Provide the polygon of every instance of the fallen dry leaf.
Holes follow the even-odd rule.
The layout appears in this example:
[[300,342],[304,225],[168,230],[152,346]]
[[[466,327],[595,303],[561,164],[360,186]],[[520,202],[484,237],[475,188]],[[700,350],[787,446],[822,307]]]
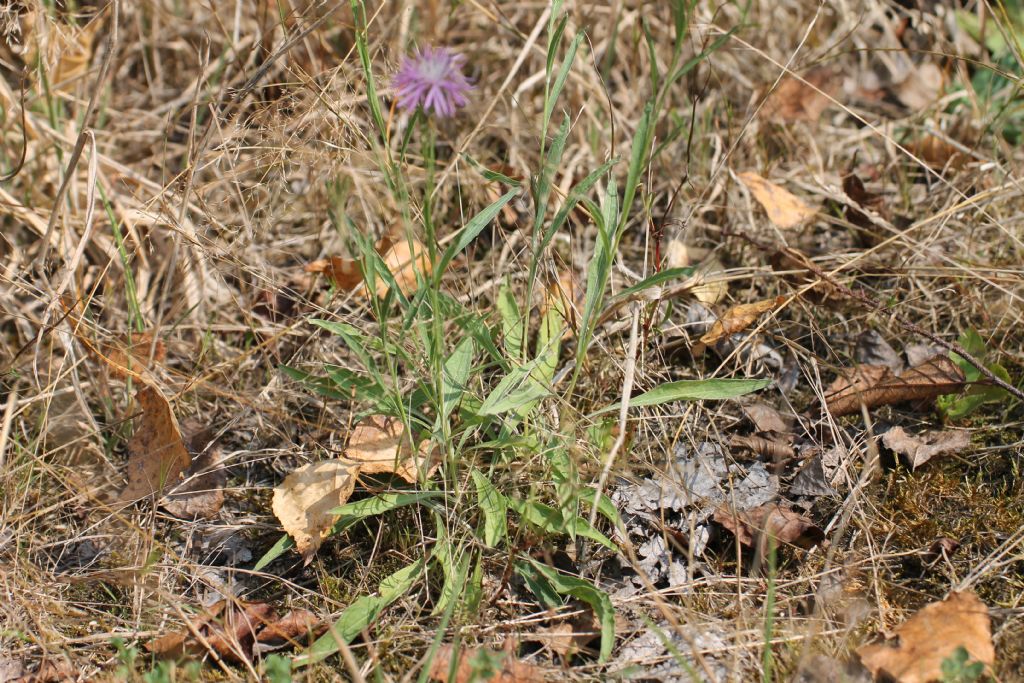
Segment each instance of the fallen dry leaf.
[[[453,675],[449,675],[452,669],[453,649],[451,645],[442,645],[431,662],[428,676],[431,680],[443,683],[481,683],[485,681],[492,683],[542,683],[545,679],[544,669],[535,665],[519,661],[510,653],[491,650],[483,648],[461,648]],[[501,667],[495,671],[486,665],[492,664],[501,657]]]
[[665,251],[665,262],[666,268],[674,268],[687,267],[704,259],[709,255],[710,249],[688,245],[682,238],[677,236],[668,241]]
[[307,639],[317,637],[326,631],[329,626],[309,610],[303,609],[292,609],[279,619],[266,624],[265,628],[256,635],[256,647],[262,652],[279,650],[290,645],[303,645]]
[[[381,254],[382,258],[394,276],[398,288],[407,296],[413,293],[417,288],[417,272],[422,276],[430,275],[432,267],[426,247],[416,239],[403,237],[394,242],[391,247]],[[376,285],[376,293],[379,298],[383,298],[387,294],[388,286],[382,279],[378,278]]]
[[[201,612],[191,623],[194,630],[200,633],[218,655],[233,661],[244,661],[247,657],[247,651],[255,637],[255,633],[272,617],[273,609],[269,604],[221,600]],[[149,652],[161,658],[174,659],[203,653],[207,648],[192,635],[192,629],[186,629],[157,638],[149,642],[145,647]]]
[[189,468],[192,459],[183,442],[178,424],[167,398],[154,386],[142,384],[136,394],[136,400],[142,410],[142,414],[135,426],[132,438],[128,443],[129,459],[127,467],[128,473],[128,485],[119,495],[120,501],[132,501],[152,496],[160,497],[165,489],[178,483],[182,474]]
[[766,99],[760,113],[767,119],[782,122],[804,121],[813,123],[818,121],[831,102],[830,98],[838,92],[840,82],[839,73],[828,67],[817,67],[808,71],[801,79],[790,75],[784,76]]
[[785,189],[752,172],[739,173],[738,178],[743,182],[757,201],[765,210],[770,221],[780,228],[786,229],[796,227],[804,223],[816,214],[816,210]]
[[871,211],[884,221],[891,221],[892,216],[882,196],[868,191],[859,176],[851,169],[842,176],[842,188],[845,194],[854,203],[845,205],[844,215],[847,221],[854,226],[859,244],[866,247],[874,246],[882,241],[881,229],[863,210]]
[[958,431],[950,430],[925,432],[918,436],[912,436],[906,433],[902,427],[898,426],[892,428],[881,437],[885,446],[901,457],[908,467],[913,470],[934,458],[938,456],[963,450],[970,445],[970,435],[965,431]]
[[893,631],[893,637],[899,641],[893,646],[883,643],[862,646],[857,651],[863,664],[878,678],[906,683],[927,683],[944,679],[940,665],[959,647],[964,647],[973,659],[990,667],[994,664],[995,654],[992,640],[990,619],[987,607],[973,592],[951,592],[945,600],[927,605]]
[[79,671],[63,656],[45,659],[34,673],[23,674],[19,673],[14,677],[5,679],[0,675],[0,681],[7,683],[68,683],[78,680]]
[[63,302],[75,336],[90,354],[105,363],[114,376],[123,379],[130,378],[139,385],[135,398],[142,412],[128,444],[127,485],[118,496],[118,500],[127,502],[155,496],[159,498],[166,488],[176,485],[191,463],[192,458],[182,439],[181,431],[169,401],[158,386],[157,380],[151,371],[152,364],[163,359],[165,352],[163,344],[150,333],[142,333],[133,337],[131,343],[124,340],[98,348],[82,334],[82,320]]
[[309,464],[294,470],[274,490],[272,509],[286,532],[292,536],[305,563],[308,564],[338,517],[330,511],[345,503],[353,492],[360,464],[344,459],[334,459]]
[[945,85],[945,74],[938,66],[932,63],[923,63],[910,71],[906,78],[895,88],[895,93],[899,100],[910,110],[918,112],[933,104],[939,98]]
[[741,407],[747,417],[753,424],[757,432],[766,433],[773,432],[781,434],[788,433],[792,427],[792,420],[786,418],[777,410],[765,402],[757,401]]
[[752,436],[732,435],[730,439],[730,447],[749,450],[753,453],[778,465],[788,462],[796,457],[796,453],[792,446],[788,443],[779,439],[770,439],[758,436]]
[[728,294],[728,283],[723,277],[719,277],[725,269],[724,265],[713,255],[706,258],[702,263],[697,266],[696,271],[684,284],[688,286],[693,296],[699,301],[707,306],[711,306],[722,300]]
[[395,418],[378,415],[372,415],[361,420],[352,431],[345,454],[348,459],[358,464],[358,473],[373,474],[393,474],[413,484],[418,481],[420,468],[427,465],[427,477],[438,467],[439,461],[431,454],[430,458],[421,451],[429,446],[429,441],[424,442],[419,453],[413,454],[409,439],[406,435],[403,423]]
[[[414,238],[401,237],[394,240],[387,236],[377,242],[375,247],[381,258],[392,274],[400,291],[407,296],[417,289],[417,273],[424,277],[432,273],[432,265],[425,246]],[[329,277],[339,290],[366,296],[366,290],[363,280],[363,276],[358,260],[334,256],[329,258],[312,262],[305,267],[306,272],[321,273]],[[375,284],[375,293],[379,299],[387,295],[390,286],[378,273]]]
[[185,480],[181,485],[168,492],[161,506],[175,517],[186,519],[212,519],[217,515],[224,503],[225,497],[223,488],[227,479],[227,473],[224,467],[222,450],[216,446],[211,446],[194,457],[191,465],[184,474]]
[[834,418],[859,412],[862,403],[868,409],[908,401],[929,400],[944,394],[956,393],[962,389],[965,383],[965,374],[948,356],[940,354],[895,376],[886,366],[857,366],[853,374],[840,376],[827,390],[825,396],[826,406]]
[[[855,356],[859,364],[886,366],[895,374],[900,374],[905,366],[901,357],[883,337],[876,330],[867,330],[857,337]],[[926,357],[930,358],[935,353],[931,353]]]
[[572,656],[589,648],[592,643],[601,636],[601,623],[592,607],[578,601],[573,601],[571,608],[575,610],[576,614],[569,618],[563,618],[553,625],[540,629],[529,639],[544,644],[559,656],[563,662],[568,662]]
[[809,519],[787,507],[774,503],[770,503],[745,511],[735,512],[723,505],[714,512],[713,519],[735,535],[738,542],[747,547],[755,547],[758,537],[765,534],[783,543],[806,549],[816,546],[824,539],[824,532]]
[[117,343],[101,345],[102,360],[108,365],[115,376],[124,379],[128,376],[140,373],[144,374],[166,358],[166,348],[163,342],[151,332],[145,332],[132,335],[130,339],[126,338],[117,339]]
[[[970,159],[969,155],[964,153],[964,147],[957,146],[947,139],[930,133],[925,133],[917,138],[909,141],[904,145],[908,151],[925,162],[935,170],[954,169],[959,169]],[[970,149],[971,145],[965,145],[966,149]]]
[[307,273],[319,273],[327,276],[338,289],[345,292],[349,292],[359,288],[363,281],[363,276],[357,260],[336,256],[315,261],[304,266]]
[[780,296],[775,298],[761,301],[750,304],[741,304],[729,308],[723,316],[716,321],[710,330],[701,337],[700,342],[707,345],[713,344],[727,336],[741,332],[751,325],[759,316],[780,306],[785,302],[785,297]]
[[317,636],[326,629],[326,625],[307,610],[291,610],[279,618],[273,605],[263,602],[251,602],[239,600],[221,600],[205,610],[191,622],[191,627],[150,641],[145,648],[152,654],[164,659],[174,659],[205,654],[207,647],[192,634],[198,632],[213,651],[226,660],[237,663],[251,661],[255,643],[261,651],[279,649],[289,643],[302,643],[307,635]]

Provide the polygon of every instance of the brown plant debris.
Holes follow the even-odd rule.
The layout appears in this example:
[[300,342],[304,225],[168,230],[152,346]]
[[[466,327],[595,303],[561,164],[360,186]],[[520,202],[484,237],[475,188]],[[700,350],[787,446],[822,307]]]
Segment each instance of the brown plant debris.
[[760,536],[764,534],[786,544],[806,549],[819,545],[824,539],[824,532],[809,519],[789,508],[776,503],[770,503],[744,511],[734,511],[725,505],[720,506],[714,513],[713,520],[734,534],[738,542],[747,547],[755,547]]
[[334,459],[309,464],[294,470],[274,490],[272,509],[285,531],[295,539],[297,549],[307,565],[323,541],[328,535],[338,516],[331,511],[345,503],[353,492],[360,464],[344,459]]
[[[283,648],[287,643],[304,644],[308,636],[316,637],[326,631],[326,624],[305,609],[290,610],[280,617],[273,605],[263,602],[250,602],[239,600],[221,600],[203,611],[191,623],[189,628],[157,638],[147,644],[147,650],[160,658],[171,659],[202,655],[210,649],[224,660],[239,663],[252,660],[255,643],[261,651]],[[203,639],[195,637],[197,632]]]
[[892,636],[893,646],[888,643],[871,644],[860,647],[857,652],[862,662],[878,680],[896,680],[900,683],[927,683],[943,679],[942,662],[951,656],[958,647],[964,647],[972,659],[991,667],[996,659],[992,638],[990,618],[986,605],[971,591],[951,593],[945,600],[927,605],[893,631]]
[[825,404],[832,416],[837,417],[858,413],[862,404],[868,409],[902,402],[930,400],[944,394],[956,393],[964,387],[965,376],[961,368],[947,356],[939,354],[897,376],[886,366],[858,366],[835,380],[825,393]]
[[[394,277],[396,285],[403,294],[409,295],[417,289],[417,272],[422,276],[428,276],[432,271],[432,266],[425,246],[414,237],[403,237],[394,238],[387,236],[377,242],[375,247],[382,260]],[[325,274],[339,290],[366,296],[366,291],[363,275],[358,260],[332,256],[333,257],[312,262],[305,267],[306,272]],[[377,297],[382,298],[387,295],[389,288],[387,281],[378,273],[376,277],[374,290]]]
[[710,345],[730,335],[739,333],[746,329],[763,314],[780,306],[785,302],[785,297],[780,296],[775,298],[756,302],[751,304],[740,304],[729,308],[723,316],[716,321],[710,330],[701,337],[700,342],[706,345]]
[[[426,466],[428,477],[440,464],[433,453],[414,453],[402,421],[393,418],[379,415],[372,415],[361,420],[352,431],[345,454],[348,459],[358,463],[360,473],[369,474],[387,473],[395,475],[412,484],[417,482],[420,467]],[[421,450],[429,448],[429,441],[424,441]]]
[[899,456],[911,470],[912,470],[939,456],[964,450],[970,445],[970,436],[968,432],[960,430],[933,431],[925,432],[917,436],[910,435],[901,426],[896,426],[885,433],[882,437],[883,444]]
[[768,433],[772,432],[782,434],[790,432],[792,428],[792,419],[783,416],[779,411],[764,401],[756,401],[742,406],[744,413],[754,426],[756,431],[762,433]]
[[780,80],[777,86],[766,99],[760,113],[764,118],[781,122],[792,122],[801,121],[814,123],[818,121],[831,102],[830,98],[838,92],[840,83],[839,74],[830,67],[819,66],[809,70],[802,79],[792,75],[787,75]]
[[802,200],[780,186],[773,183],[753,172],[745,172],[738,175],[739,179],[744,183],[758,202],[765,210],[770,221],[777,226],[784,229],[794,228],[803,224],[817,213],[816,209],[809,206]]
[[178,483],[183,473],[189,468],[192,459],[183,442],[178,424],[167,398],[154,386],[142,385],[136,393],[136,399],[142,411],[129,444],[128,484],[118,497],[122,501],[132,501],[152,496],[160,497],[165,489]]
[[450,675],[454,653],[452,645],[442,645],[431,662],[428,675],[431,680],[443,683],[472,683],[486,681],[490,683],[541,683],[546,680],[544,669],[535,665],[520,661],[507,651],[503,652],[482,648],[462,648],[459,652],[453,675]]

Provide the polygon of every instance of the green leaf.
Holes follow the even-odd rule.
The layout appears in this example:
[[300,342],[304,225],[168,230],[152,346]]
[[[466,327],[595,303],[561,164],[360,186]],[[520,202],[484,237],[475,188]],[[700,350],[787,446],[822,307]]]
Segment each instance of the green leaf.
[[511,289],[508,284],[504,284],[499,291],[497,306],[501,320],[502,328],[503,346],[508,356],[515,359],[522,359],[522,353],[525,318],[520,311]]
[[294,660],[294,666],[306,666],[323,660],[337,652],[339,648],[338,641],[348,644],[374,621],[381,612],[410,589],[421,575],[426,563],[424,557],[390,575],[381,582],[377,596],[364,596],[358,599],[342,612],[340,617],[327,632],[316,641],[305,653]]
[[512,497],[507,498],[508,506],[518,513],[523,520],[547,533],[573,535],[591,539],[614,551],[618,550],[617,546],[609,539],[590,525],[586,519],[578,516],[570,516],[567,520],[559,510],[535,501],[526,501]]
[[517,187],[507,192],[501,197],[478,213],[466,224],[457,237],[446,250],[434,268],[434,280],[435,284],[439,281],[449,263],[477,237],[491,222],[508,202],[520,193]]
[[488,181],[501,183],[507,185],[517,188],[521,186],[521,182],[500,172],[487,168],[474,158],[468,154],[463,153],[463,157]]
[[[453,548],[447,537],[443,538],[439,537],[432,554],[437,563],[441,568],[444,575],[444,581],[440,594],[432,612],[433,617],[447,612],[450,608],[454,607],[466,588],[466,579],[468,572],[470,557],[466,552],[457,563],[454,557]],[[443,530],[443,524],[437,527]]]
[[[682,380],[663,384],[643,394],[632,398],[629,403],[629,407],[653,406],[675,401],[708,400],[719,400],[735,398],[767,387],[772,381],[767,379],[706,379],[704,380]],[[620,409],[618,404],[613,404],[594,413],[596,415]]]
[[[547,95],[544,105],[543,117],[541,130],[546,132],[548,127],[553,109],[566,81],[579,46],[583,38],[583,34],[577,34],[571,44],[563,61],[554,83]],[[553,56],[553,52],[549,57],[549,59]],[[564,21],[562,27],[564,30]],[[550,65],[548,69],[550,72]]]
[[[329,535],[332,536],[342,531],[362,519],[406,506],[444,497],[444,493],[440,491],[423,491],[407,493],[390,493],[382,494],[347,504],[334,509],[330,512],[341,516],[333,526]],[[285,533],[257,562],[252,571],[261,571],[294,545],[294,540]]]
[[615,301],[626,299],[645,290],[675,279],[680,279],[691,276],[697,270],[693,267],[688,266],[686,267],[672,268],[661,271],[618,293],[614,298]]
[[609,596],[590,582],[562,574],[553,568],[533,560],[530,567],[561,595],[568,595],[584,602],[591,606],[601,625],[601,642],[598,662],[606,662],[611,655],[614,642],[615,630],[614,609]]
[[508,504],[505,496],[499,493],[491,481],[477,469],[472,469],[472,475],[477,491],[478,499],[483,517],[483,541],[489,547],[494,548],[507,538],[507,510]]
[[438,424],[442,420],[447,420],[459,401],[464,392],[472,371],[472,362],[476,352],[476,345],[473,337],[467,336],[459,343],[445,362],[443,369],[443,389],[442,393],[443,409],[438,417]]
[[[949,394],[938,397],[937,404],[939,410],[947,419],[957,420],[967,417],[985,404],[1000,403],[1008,399],[1008,392],[1001,387],[989,384],[975,384],[969,388],[964,395]],[[1008,371],[998,363],[993,363],[986,366],[990,371],[1005,382],[1010,383],[1010,377]],[[972,366],[975,375],[979,378],[982,373]],[[960,358],[954,354],[951,354],[955,363]]]
[[515,368],[500,381],[483,402],[478,411],[479,416],[494,416],[517,410],[536,401],[549,393],[548,388],[538,382],[533,375],[535,369],[538,365],[537,361],[532,361]]

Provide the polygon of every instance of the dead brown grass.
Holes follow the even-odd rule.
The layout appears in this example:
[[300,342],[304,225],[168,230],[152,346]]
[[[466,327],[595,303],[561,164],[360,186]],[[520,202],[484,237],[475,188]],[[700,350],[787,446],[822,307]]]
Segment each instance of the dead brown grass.
[[[67,660],[81,680],[113,675],[115,636],[136,644],[181,627],[189,607],[223,595],[280,600],[331,617],[418,551],[429,521],[410,511],[360,526],[303,568],[293,559],[271,574],[246,569],[279,537],[269,490],[295,467],[343,448],[355,405],[319,399],[277,371],[282,363],[313,371],[327,363],[352,367],[351,353],[304,322],[316,313],[375,330],[359,297],[334,298],[302,268],[318,258],[346,253],[347,241],[328,216],[343,211],[359,230],[378,237],[404,221],[380,175],[348,3],[260,3],[121,2],[116,43],[108,56],[111,7],[83,1],[74,12],[29,0],[22,11],[2,10],[0,30],[22,37],[1,49],[2,167],[22,167],[0,187],[0,490],[0,653],[31,668],[46,660]],[[1024,665],[1024,509],[1020,405],[991,406],[971,422],[974,451],[925,472],[910,473],[878,461],[872,435],[886,424],[935,422],[932,412],[885,408],[867,426],[859,416],[836,423],[815,405],[836,372],[852,365],[857,335],[874,328],[896,347],[917,342],[896,323],[895,314],[948,341],[973,326],[1017,382],[1024,368],[1021,156],[979,107],[903,106],[896,83],[919,63],[937,64],[954,80],[966,66],[945,56],[978,49],[950,33],[946,2],[922,13],[877,0],[828,4],[754,1],[741,31],[672,92],[656,138],[670,142],[648,175],[612,281],[617,291],[631,285],[673,241],[714,252],[728,295],[715,309],[782,296],[790,302],[727,353],[694,358],[687,350],[701,335],[686,319],[687,298],[648,307],[637,367],[636,389],[695,375],[794,377],[796,389],[765,392],[773,403],[800,415],[801,436],[839,450],[838,498],[817,500],[808,513],[829,534],[829,550],[785,553],[776,588],[777,615],[772,640],[780,678],[799,670],[815,652],[843,659],[879,628],[890,627],[951,588],[974,587],[993,611],[1000,681],[1018,680]],[[461,155],[526,178],[540,166],[537,140],[543,94],[545,2],[392,3],[368,6],[373,67],[383,82],[410,46],[441,42],[466,53],[477,88],[468,110],[438,126],[441,153],[434,213],[444,238],[496,196]],[[130,331],[152,331],[168,345],[161,382],[180,419],[196,417],[216,431],[224,448],[228,502],[213,520],[184,522],[146,505],[116,510],[109,499],[123,484],[131,396],[76,344],[59,302],[62,295],[82,304],[88,337],[100,344]],[[608,157],[627,153],[649,89],[650,55],[642,39],[646,21],[660,66],[668,59],[669,13],[651,3],[618,0],[611,3],[567,2],[568,30],[588,35],[557,110],[570,113],[574,126],[555,182],[560,196]],[[766,577],[724,537],[683,587],[616,596],[623,640],[670,613],[684,625],[722,638],[697,644],[731,680],[754,680],[762,664]],[[614,474],[626,479],[661,475],[677,445],[724,444],[743,426],[736,405],[692,404],[634,419]],[[480,237],[444,280],[445,291],[487,312],[505,278],[526,292],[526,200]],[[440,587],[432,582],[390,609],[353,655],[385,680],[410,680],[439,625],[422,607]],[[818,121],[781,122],[757,114],[777,78],[821,65],[834,70],[833,100]],[[583,406],[608,403],[620,393],[629,324],[624,310],[604,324],[575,398]],[[785,186],[822,210],[805,228],[783,232],[771,225],[734,174],[750,170]],[[494,646],[533,633],[548,616],[537,606],[510,597],[461,626],[465,638]],[[772,270],[769,244],[798,248],[831,277],[879,302],[880,310],[820,289],[795,296],[805,285]],[[594,227],[577,218],[543,261],[547,283],[566,267],[582,277],[593,249]],[[841,175],[854,167],[889,210],[856,227],[847,221]],[[736,5],[697,3],[691,52],[742,20]],[[921,554],[941,535],[962,543],[950,560],[924,561]],[[583,656],[559,675],[598,679],[609,671]],[[43,43],[41,63],[28,72],[22,127],[18,72],[31,62],[34,40]],[[205,666],[204,678],[253,678],[255,669]],[[602,456],[583,445],[578,468],[597,477]],[[413,192],[426,186],[420,158],[403,166]],[[393,109],[386,112],[394,146],[408,120]],[[68,43],[85,47],[85,64],[67,63]],[[331,665],[314,669],[310,680],[338,678]],[[486,568],[496,582],[505,568],[495,559]],[[936,140],[967,150],[950,158]],[[94,114],[82,121],[92,94],[99,93]],[[80,138],[83,156],[67,168]],[[759,344],[777,356],[757,359]]]

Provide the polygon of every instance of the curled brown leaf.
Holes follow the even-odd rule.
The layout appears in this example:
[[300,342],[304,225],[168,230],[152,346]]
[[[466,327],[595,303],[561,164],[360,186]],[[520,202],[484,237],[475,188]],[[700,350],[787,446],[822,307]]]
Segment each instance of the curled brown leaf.
[[956,393],[965,386],[965,376],[961,368],[947,356],[939,354],[897,376],[886,366],[858,366],[853,373],[838,378],[825,393],[825,405],[833,417],[858,413],[862,404],[868,409],[884,405],[912,401],[930,400],[944,394]]

